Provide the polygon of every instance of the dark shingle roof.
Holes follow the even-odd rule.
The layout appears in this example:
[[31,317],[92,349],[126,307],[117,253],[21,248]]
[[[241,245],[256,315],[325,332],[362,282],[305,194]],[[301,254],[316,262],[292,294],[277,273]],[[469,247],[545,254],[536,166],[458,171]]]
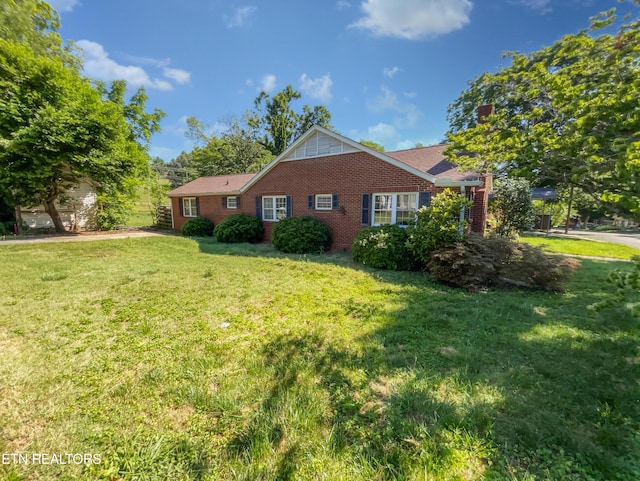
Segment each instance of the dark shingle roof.
[[192,181],[169,192],[167,196],[178,196],[224,194],[225,193],[237,192],[257,174],[250,173],[248,174],[236,174],[216,176],[201,177]]
[[447,145],[445,144],[438,145],[391,152],[385,152],[385,154],[416,169],[434,176],[435,177],[442,180],[446,179],[454,181],[476,181],[480,176],[475,172],[463,172],[459,170],[456,165],[450,162],[444,157],[443,153]]

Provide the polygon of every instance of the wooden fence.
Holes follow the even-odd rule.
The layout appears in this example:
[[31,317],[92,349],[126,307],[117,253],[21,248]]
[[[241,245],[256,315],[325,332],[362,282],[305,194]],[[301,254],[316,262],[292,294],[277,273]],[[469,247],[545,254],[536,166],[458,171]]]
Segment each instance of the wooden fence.
[[172,229],[171,206],[158,206],[156,213],[156,224],[159,229],[168,230]]

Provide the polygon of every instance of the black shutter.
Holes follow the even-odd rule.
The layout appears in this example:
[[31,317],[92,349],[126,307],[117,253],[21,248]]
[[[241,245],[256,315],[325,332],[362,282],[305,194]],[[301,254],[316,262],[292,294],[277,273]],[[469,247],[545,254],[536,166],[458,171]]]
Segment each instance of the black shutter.
[[236,196],[236,205],[239,210],[241,206],[240,202],[241,198],[240,196]]
[[419,192],[419,195],[418,208],[420,208],[424,206],[428,206],[430,205],[431,197],[431,193],[429,192]]
[[227,199],[226,195],[225,197],[224,195],[222,198],[222,208],[224,209],[228,208]]
[[260,196],[256,196],[255,201],[256,199],[256,217],[261,220],[262,220],[262,199]]
[[362,206],[361,225],[370,225],[370,202],[371,194],[366,193],[362,195]]
[[195,198],[196,204],[196,216],[200,216],[199,202],[199,198],[197,197]]
[[338,209],[339,205],[339,198],[338,194],[333,194],[332,197],[332,208],[333,210]]
[[292,196],[288,195],[290,196],[286,196],[286,217],[288,218],[292,217]]
[[308,195],[308,209],[314,209],[314,195]]
[[179,210],[179,212],[180,216],[184,217],[184,199],[182,198],[178,198]]

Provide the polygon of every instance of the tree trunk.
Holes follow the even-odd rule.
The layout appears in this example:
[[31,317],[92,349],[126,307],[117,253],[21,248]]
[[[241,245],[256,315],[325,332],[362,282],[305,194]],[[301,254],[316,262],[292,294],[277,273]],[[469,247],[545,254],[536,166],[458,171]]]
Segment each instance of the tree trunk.
[[588,230],[588,224],[590,217],[590,216],[588,213],[583,220],[583,230]]
[[571,211],[573,199],[574,186],[572,185],[570,189],[570,191],[568,203],[567,214],[565,224],[565,228],[564,233],[568,235],[568,231],[571,217]]
[[44,201],[43,203],[46,213],[50,216],[55,227],[56,233],[66,233],[66,230],[58,212],[54,204],[53,199],[48,201]]
[[16,225],[15,232],[13,232],[17,235],[21,233],[22,223],[21,206],[16,206],[15,209],[15,216],[16,222],[15,227]]

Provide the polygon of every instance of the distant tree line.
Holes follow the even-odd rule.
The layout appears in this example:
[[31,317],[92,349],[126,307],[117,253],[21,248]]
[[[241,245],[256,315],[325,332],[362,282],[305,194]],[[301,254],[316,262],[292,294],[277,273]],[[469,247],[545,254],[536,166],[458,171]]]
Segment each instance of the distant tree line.
[[172,186],[176,187],[199,177],[240,173],[258,172],[274,158],[281,153],[297,138],[312,126],[316,124],[332,130],[330,113],[323,104],[312,107],[304,105],[301,112],[294,110],[292,103],[301,98],[301,94],[289,85],[280,92],[272,96],[263,91],[258,95],[254,102],[254,108],[245,112],[241,119],[230,117],[221,121],[225,128],[221,131],[215,131],[202,121],[194,117],[187,118],[187,137],[193,141],[195,146],[191,152],[183,152],[166,164],[159,158],[152,159],[151,166],[160,176],[170,180]]

